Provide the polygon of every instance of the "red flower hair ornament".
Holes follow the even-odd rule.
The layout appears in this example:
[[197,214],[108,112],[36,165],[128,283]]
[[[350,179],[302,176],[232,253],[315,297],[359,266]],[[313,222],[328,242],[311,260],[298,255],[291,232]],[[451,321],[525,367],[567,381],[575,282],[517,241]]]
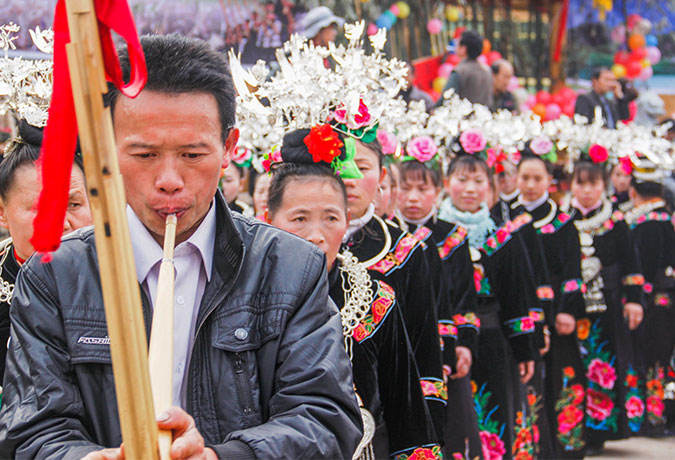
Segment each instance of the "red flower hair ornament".
[[324,162],[331,164],[335,158],[341,154],[341,149],[344,145],[338,135],[330,124],[320,124],[312,127],[309,134],[304,138],[304,142],[315,163]]

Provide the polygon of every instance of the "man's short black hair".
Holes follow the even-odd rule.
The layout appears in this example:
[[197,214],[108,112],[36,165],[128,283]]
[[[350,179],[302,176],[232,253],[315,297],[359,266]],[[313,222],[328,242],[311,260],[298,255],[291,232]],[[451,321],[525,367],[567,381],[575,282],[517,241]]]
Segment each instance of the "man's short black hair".
[[595,80],[599,79],[602,73],[608,71],[612,71],[607,67],[603,66],[599,66],[594,68],[591,73],[591,80]]
[[480,34],[472,30],[467,30],[462,33],[459,45],[466,45],[468,57],[471,59],[476,59],[482,54],[483,46],[483,39]]
[[[140,40],[145,56],[148,72],[148,80],[145,86],[145,90],[169,94],[204,93],[213,95],[217,103],[222,130],[222,138],[224,142],[235,123],[236,98],[229,65],[224,56],[215,51],[204,41],[175,34],[168,35],[144,35]],[[130,65],[127,47],[124,46],[118,50],[121,68],[126,82],[130,75]],[[109,84],[109,100],[113,112],[116,101],[121,94],[114,85]]]

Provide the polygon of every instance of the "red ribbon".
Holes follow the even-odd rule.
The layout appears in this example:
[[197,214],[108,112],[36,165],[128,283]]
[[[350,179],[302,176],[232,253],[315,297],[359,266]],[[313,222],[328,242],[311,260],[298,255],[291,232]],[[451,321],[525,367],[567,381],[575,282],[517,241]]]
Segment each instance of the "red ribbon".
[[[53,91],[39,164],[41,168],[43,188],[39,198],[36,217],[34,221],[34,233],[31,241],[36,251],[43,253],[55,251],[59,247],[67,208],[72,164],[77,143],[77,126],[75,108],[66,52],[66,45],[70,40],[65,0],[59,0],[56,7],[54,23],[54,46]],[[110,81],[125,95],[132,98],[138,95],[147,81],[147,71],[144,56],[129,6],[125,0],[94,0],[106,77]],[[118,58],[111,34],[111,30],[115,31],[127,42],[131,67],[130,81],[124,84]]]
[[555,49],[553,59],[555,62],[559,62],[561,55],[563,42],[566,31],[568,17],[569,5],[569,0],[563,0],[563,4],[561,8],[560,16],[558,24],[558,28]]

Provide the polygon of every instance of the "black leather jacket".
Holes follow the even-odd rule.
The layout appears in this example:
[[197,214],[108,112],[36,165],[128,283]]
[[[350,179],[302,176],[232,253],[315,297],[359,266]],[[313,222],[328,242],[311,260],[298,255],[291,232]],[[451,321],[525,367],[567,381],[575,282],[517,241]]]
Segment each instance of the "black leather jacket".
[[[213,448],[220,458],[350,458],[363,434],[360,413],[353,391],[350,362],[345,352],[339,312],[329,299],[325,256],[309,243],[260,222],[230,213],[218,192],[215,254],[211,279],[205,290],[200,308],[188,376],[187,407],[207,445]],[[50,263],[43,264],[35,256],[25,264],[19,276],[11,309],[12,334],[0,415],[0,458],[79,458],[99,448],[120,446],[121,438],[109,347],[104,341],[86,339],[107,337],[93,232],[90,227],[67,236]],[[150,332],[151,308],[146,298],[142,299],[147,336]]]

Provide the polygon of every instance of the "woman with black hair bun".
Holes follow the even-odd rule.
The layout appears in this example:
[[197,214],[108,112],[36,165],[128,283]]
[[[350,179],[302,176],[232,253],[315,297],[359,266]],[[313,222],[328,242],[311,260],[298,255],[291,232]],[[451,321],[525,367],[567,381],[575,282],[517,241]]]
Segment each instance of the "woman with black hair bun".
[[348,227],[348,195],[343,180],[352,180],[362,175],[343,149],[344,145],[334,132],[322,132],[324,142],[316,142],[312,131],[305,129],[286,134],[281,151],[282,162],[271,165],[272,177],[268,202],[268,218],[270,223],[314,243],[326,254],[329,272],[330,296],[341,312],[346,349],[352,361],[355,390],[361,402],[366,434],[358,452],[361,458],[440,458],[440,450],[420,382],[420,377],[401,311],[400,293],[365,262],[341,246]]
[[[17,135],[9,142],[0,165],[0,225],[9,231],[10,237],[0,243],[0,378],[4,374],[5,360],[10,329],[9,310],[14,288],[15,281],[22,264],[35,252],[30,240],[33,234],[33,223],[36,213],[35,205],[42,187],[36,163],[39,157],[42,140],[42,130],[32,126],[23,120],[19,123]],[[72,168],[69,196],[69,202],[64,223],[64,235],[82,227],[93,224],[86,191],[84,173],[81,159],[77,154],[74,162],[77,167]]]
[[625,219],[631,230],[631,234],[641,262],[645,279],[643,289],[646,299],[646,307],[645,317],[639,332],[640,353],[644,360],[645,396],[645,420],[643,424],[643,434],[654,437],[665,436],[666,419],[664,411],[664,389],[666,385],[666,369],[675,345],[675,246],[675,231],[671,223],[671,215],[663,198],[663,184],[664,175],[655,164],[643,158],[637,166],[625,162],[619,165],[627,175],[632,176],[629,192],[631,201],[636,206],[625,214]]
[[538,305],[535,290],[535,279],[521,232],[532,218],[524,215],[498,226],[492,219],[486,202],[491,182],[490,169],[485,160],[479,156],[486,146],[480,131],[464,131],[459,140],[462,149],[450,164],[445,185],[447,197],[440,206],[439,218],[461,225],[466,230],[477,298],[476,309],[480,330],[471,377],[473,393],[481,439],[491,459],[535,456],[538,437],[537,419],[528,415],[540,401],[521,397],[521,387],[532,379],[534,372],[534,360],[537,353],[534,341],[535,323],[529,312]]
[[587,380],[586,395],[586,423],[587,455],[597,454],[603,450],[605,441],[626,438],[640,432],[645,416],[645,402],[639,384],[635,331],[642,321],[644,314],[642,292],[645,282],[629,229],[622,212],[615,211],[606,194],[607,182],[606,163],[609,154],[603,145],[595,144],[588,149],[588,160],[585,156],[575,164],[571,184],[572,198],[570,214],[578,231],[581,245],[581,280],[570,281],[563,286],[564,291],[577,290],[581,285],[585,306],[577,321],[577,332]]
[[517,172],[517,183],[520,194],[509,210],[512,218],[524,213],[531,214],[536,235],[543,247],[542,254],[549,278],[549,285],[538,287],[538,298],[551,300],[545,315],[550,346],[545,358],[545,382],[543,386],[546,409],[545,413],[551,414],[548,451],[541,450],[543,458],[583,458],[585,445],[584,424],[585,400],[584,396],[585,374],[575,333],[577,318],[581,317],[584,306],[582,291],[580,262],[581,254],[578,233],[569,215],[561,211],[548,192],[552,179],[552,163],[556,160],[555,148],[552,141],[543,136],[532,140],[522,153]]

